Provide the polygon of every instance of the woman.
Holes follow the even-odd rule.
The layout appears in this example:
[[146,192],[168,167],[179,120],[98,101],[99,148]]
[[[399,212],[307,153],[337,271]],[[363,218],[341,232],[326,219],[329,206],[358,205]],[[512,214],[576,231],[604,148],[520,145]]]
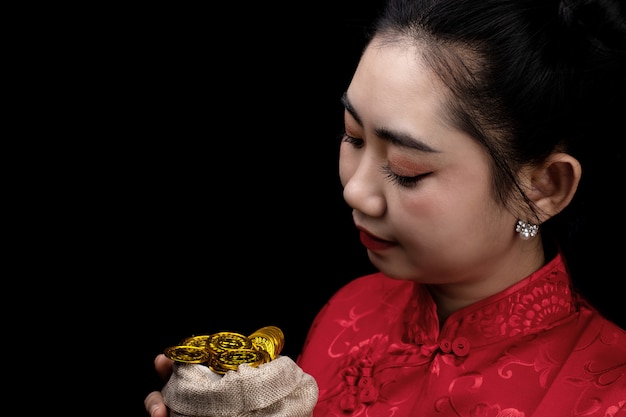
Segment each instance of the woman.
[[[346,126],[340,149],[340,175],[346,201],[353,209],[353,219],[377,273],[353,280],[338,291],[317,315],[296,365],[315,380],[319,391],[312,416],[617,416],[626,414],[626,332],[587,301],[574,283],[595,279],[577,262],[584,240],[576,234],[590,201],[590,195],[611,158],[623,158],[623,138],[617,138],[610,156],[595,146],[596,140],[609,138],[624,112],[626,61],[626,22],[618,1],[391,0],[383,11],[343,99]],[[144,403],[152,417],[167,415],[160,393],[151,393]],[[161,355],[156,361],[157,370],[168,376],[172,364]]]

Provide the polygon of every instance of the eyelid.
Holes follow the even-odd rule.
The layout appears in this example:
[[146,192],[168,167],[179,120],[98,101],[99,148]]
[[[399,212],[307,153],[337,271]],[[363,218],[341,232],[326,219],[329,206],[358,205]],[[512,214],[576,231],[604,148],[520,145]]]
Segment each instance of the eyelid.
[[357,137],[351,135],[346,132],[343,132],[341,136],[341,141],[347,143],[348,143],[358,148],[362,147],[364,143],[364,140]]
[[432,172],[427,172],[413,176],[402,176],[394,173],[389,165],[382,166],[382,170],[386,177],[393,182],[393,183],[405,188],[411,188],[415,186],[422,180],[428,176],[432,174]]
[[[427,172],[412,176],[404,176],[396,174],[391,168],[390,165],[383,165],[381,168],[383,174],[394,184],[404,188],[413,188],[423,179],[424,179],[434,172]],[[365,140],[354,136],[345,131],[341,135],[341,143],[347,143],[357,149],[362,149],[365,145]]]

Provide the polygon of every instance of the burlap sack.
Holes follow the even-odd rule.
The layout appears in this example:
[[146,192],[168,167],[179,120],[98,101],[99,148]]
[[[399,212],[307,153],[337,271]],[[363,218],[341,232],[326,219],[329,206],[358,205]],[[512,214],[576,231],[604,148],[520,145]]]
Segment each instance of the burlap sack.
[[246,364],[239,365],[238,371],[230,371],[222,376],[213,372],[207,367],[203,365],[180,363],[175,363],[173,373],[162,391],[165,403],[170,409],[170,417],[311,417],[318,397],[318,387],[313,377],[305,373],[288,356],[279,356],[274,360],[254,368]]

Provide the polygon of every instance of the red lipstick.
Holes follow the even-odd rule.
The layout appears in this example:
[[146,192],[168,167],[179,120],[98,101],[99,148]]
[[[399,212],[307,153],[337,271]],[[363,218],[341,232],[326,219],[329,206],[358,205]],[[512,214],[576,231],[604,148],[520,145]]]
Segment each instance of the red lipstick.
[[395,244],[389,241],[383,240],[376,237],[368,233],[361,230],[360,233],[360,240],[363,245],[368,249],[374,251],[379,251],[387,249],[395,245]]

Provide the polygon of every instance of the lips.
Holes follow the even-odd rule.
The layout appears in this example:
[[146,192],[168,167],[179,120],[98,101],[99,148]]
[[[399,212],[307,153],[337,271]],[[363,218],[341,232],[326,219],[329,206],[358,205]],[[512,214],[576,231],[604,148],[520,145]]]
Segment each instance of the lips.
[[374,251],[379,251],[387,249],[395,245],[393,242],[387,241],[376,237],[362,230],[360,232],[360,240],[363,245],[368,249]]

